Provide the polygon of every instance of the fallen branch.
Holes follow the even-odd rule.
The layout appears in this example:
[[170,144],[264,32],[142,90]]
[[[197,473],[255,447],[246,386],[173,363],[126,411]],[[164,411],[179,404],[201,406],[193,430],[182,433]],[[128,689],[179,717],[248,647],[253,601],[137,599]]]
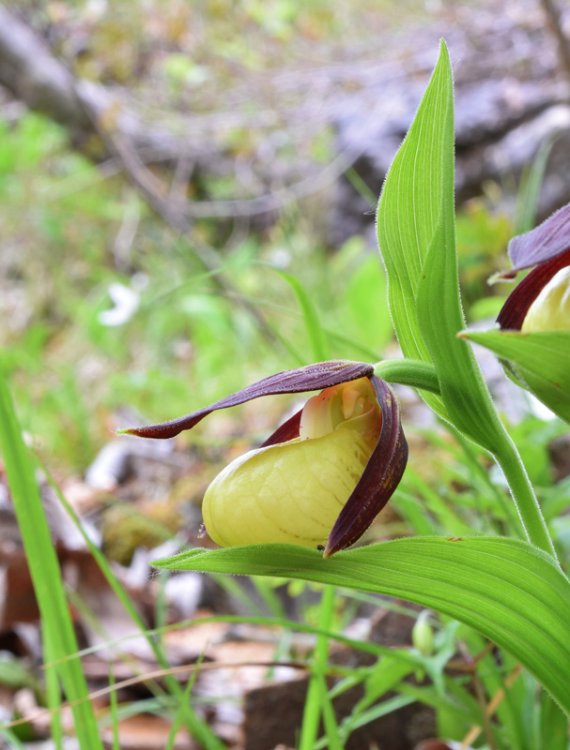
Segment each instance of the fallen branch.
[[566,35],[562,24],[560,11],[557,8],[554,0],[541,0],[543,11],[550,31],[556,40],[558,47],[558,53],[561,67],[570,82],[570,41]]
[[[54,55],[38,34],[0,4],[0,83],[30,108],[51,118],[65,127],[71,133],[73,142],[80,143],[93,134],[98,135],[107,153],[115,159],[128,179],[155,214],[179,235],[188,235],[191,230],[192,203],[178,197],[180,190],[167,191],[161,182],[148,168],[142,159],[142,154],[149,160],[172,160],[176,165],[194,166],[198,157],[190,153],[188,147],[169,134],[149,129],[124,107],[120,100],[101,85],[76,79]],[[195,254],[212,276],[213,282],[224,295],[240,304],[254,319],[260,331],[273,346],[278,342],[278,338],[258,308],[247,299],[226,279],[219,274],[222,264],[216,251],[203,243],[191,241]]]
[[61,61],[55,57],[43,39],[6,7],[0,4],[0,83],[15,97],[23,102],[31,109],[47,116],[68,129],[75,144],[83,144],[95,132],[93,120],[112,122],[114,129],[130,142],[135,150],[144,156],[147,161],[177,161],[182,154],[189,152],[189,143],[178,138],[168,131],[151,127],[126,107],[120,97],[100,84],[84,80],[77,80]]

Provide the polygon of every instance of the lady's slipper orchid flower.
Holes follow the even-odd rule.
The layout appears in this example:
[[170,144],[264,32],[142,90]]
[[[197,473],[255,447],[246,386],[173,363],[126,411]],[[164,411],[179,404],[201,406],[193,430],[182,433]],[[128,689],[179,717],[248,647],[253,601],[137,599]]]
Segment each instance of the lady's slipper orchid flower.
[[530,232],[513,238],[509,245],[509,252],[514,268],[508,273],[509,277],[520,270],[535,266],[533,270],[516,286],[507,299],[498,317],[497,321],[502,329],[518,330],[527,333],[554,331],[570,331],[570,203],[556,212],[552,216]]
[[262,396],[322,390],[307,401],[304,407],[283,424],[258,448],[233,461],[211,483],[204,496],[203,513],[206,529],[213,540],[223,546],[277,542],[286,542],[309,546],[325,545],[325,558],[349,546],[361,536],[387,502],[401,479],[407,460],[407,445],[401,426],[397,401],[389,386],[374,375],[373,367],[365,362],[329,361],[275,374],[190,415],[166,423],[125,430],[127,434],[152,438],[170,438],[193,427],[211,412],[231,407]]
[[469,338],[488,347],[500,356],[508,375],[519,385],[532,393],[562,419],[570,422],[570,205],[569,203],[532,231],[514,238],[508,246],[514,269],[504,276],[509,277],[520,270],[535,266],[509,295],[497,319],[502,330],[471,334]]

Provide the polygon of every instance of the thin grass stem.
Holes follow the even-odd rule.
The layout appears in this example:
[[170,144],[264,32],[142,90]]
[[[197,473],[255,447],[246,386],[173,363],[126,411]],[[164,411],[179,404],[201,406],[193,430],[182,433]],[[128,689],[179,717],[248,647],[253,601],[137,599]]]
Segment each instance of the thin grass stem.
[[[326,672],[328,660],[329,640],[326,635],[318,635],[314,655],[314,659],[304,709],[300,740],[299,745],[299,750],[313,750],[317,739],[321,714],[321,683],[322,675]],[[319,629],[329,630],[333,619],[335,597],[336,589],[331,586],[324,586],[319,615]]]

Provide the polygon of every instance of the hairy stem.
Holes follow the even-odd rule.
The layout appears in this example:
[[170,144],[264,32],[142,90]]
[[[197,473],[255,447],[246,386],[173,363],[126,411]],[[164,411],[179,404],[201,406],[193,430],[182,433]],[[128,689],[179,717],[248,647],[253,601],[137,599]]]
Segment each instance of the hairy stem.
[[374,374],[387,382],[400,384],[440,394],[440,383],[434,366],[430,363],[419,360],[407,359],[399,359],[397,360],[384,360],[379,362],[374,365]]
[[531,483],[520,455],[510,436],[505,429],[503,443],[500,449],[494,455],[495,459],[503,471],[522,523],[528,540],[535,545],[556,559],[556,552],[533,487]]
[[[556,552],[537,498],[517,448],[503,424],[497,420],[500,443],[498,449],[492,454],[505,476],[527,540],[556,559]],[[435,368],[431,363],[410,359],[383,360],[374,366],[374,371],[377,376],[391,383],[396,383],[435,393],[440,393],[439,381]]]

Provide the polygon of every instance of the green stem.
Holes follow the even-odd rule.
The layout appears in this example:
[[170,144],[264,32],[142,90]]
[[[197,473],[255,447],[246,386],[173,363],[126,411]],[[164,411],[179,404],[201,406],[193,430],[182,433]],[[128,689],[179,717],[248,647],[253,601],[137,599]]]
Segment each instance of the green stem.
[[420,360],[404,359],[397,360],[383,360],[374,365],[374,372],[376,376],[390,383],[394,383],[405,385],[439,394],[440,392],[440,384],[434,365]]
[[503,471],[527,537],[530,542],[550,555],[556,560],[557,556],[554,545],[535,493],[518,450],[509,434],[504,429],[502,445],[494,454],[495,459]]
[[[498,436],[500,440],[499,448],[493,452],[494,457],[504,473],[524,531],[524,536],[534,545],[556,558],[556,552],[537,498],[519,453],[511,437],[497,417]],[[374,374],[388,382],[401,384],[440,394],[439,380],[435,368],[431,363],[408,359],[379,361],[374,367]]]
[[[317,738],[321,713],[321,705],[322,675],[326,670],[328,658],[328,636],[319,633],[316,644],[310,679],[304,709],[299,750],[313,750]],[[325,586],[323,590],[319,613],[319,621],[318,626],[320,630],[329,630],[333,618],[335,595],[335,588],[331,586]]]

